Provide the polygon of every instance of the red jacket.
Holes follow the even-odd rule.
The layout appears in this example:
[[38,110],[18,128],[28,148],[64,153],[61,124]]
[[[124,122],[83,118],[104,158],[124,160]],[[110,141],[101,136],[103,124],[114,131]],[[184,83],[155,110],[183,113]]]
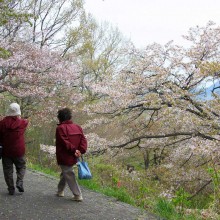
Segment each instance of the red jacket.
[[3,147],[3,157],[23,157],[25,153],[25,141],[24,134],[28,124],[28,121],[15,116],[8,116],[1,120],[0,123],[0,143]]
[[73,123],[71,120],[67,120],[58,125],[56,129],[56,156],[58,165],[62,165],[71,166],[77,163],[77,158],[74,154],[77,149],[83,154],[86,152],[87,148],[87,141],[83,133],[83,132],[82,128],[78,125]]

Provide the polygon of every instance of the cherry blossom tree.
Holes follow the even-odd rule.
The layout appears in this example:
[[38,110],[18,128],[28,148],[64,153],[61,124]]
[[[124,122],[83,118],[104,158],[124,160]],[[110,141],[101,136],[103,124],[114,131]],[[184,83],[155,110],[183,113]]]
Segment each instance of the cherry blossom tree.
[[[68,101],[74,96],[73,89],[78,85],[78,79],[79,67],[72,62],[66,61],[61,58],[58,53],[54,52],[46,48],[40,49],[35,45],[19,42],[9,44],[8,42],[1,42],[5,49],[11,53],[11,56],[6,59],[0,58],[0,92],[11,96],[23,102],[24,106],[28,106],[27,107],[27,114],[34,113],[28,110],[32,105],[32,111],[37,105],[37,103],[47,103],[48,107],[51,106],[57,107],[56,102],[63,99],[68,96]],[[37,108],[38,112],[41,110],[47,111],[44,107]],[[49,102],[52,105],[48,105]],[[80,95],[75,97],[80,97]]]
[[[220,35],[220,27],[216,27],[215,23],[210,22],[204,27],[196,27],[190,29],[188,35],[183,37],[189,42],[185,48],[169,42],[164,46],[157,44],[148,45],[144,50],[140,50],[133,48],[128,48],[127,54],[130,55],[128,65],[121,71],[105,77],[101,82],[88,85],[93,91],[94,97],[96,97],[92,103],[86,107],[89,113],[99,117],[86,125],[87,128],[102,126],[111,127],[109,134],[105,142],[101,140],[102,145],[100,150],[137,148],[146,150],[155,165],[164,166],[164,169],[170,169],[172,176],[168,176],[168,181],[175,179],[175,183],[182,181],[186,183],[196,179],[197,192],[208,183],[210,183],[210,176],[204,173],[204,165],[210,165],[210,161],[215,162],[219,156],[219,119],[220,113],[219,96],[216,92],[219,86],[219,82]],[[213,100],[207,100],[199,98],[205,91],[206,86],[211,81],[213,84]],[[114,130],[116,131],[114,135],[110,135]]]

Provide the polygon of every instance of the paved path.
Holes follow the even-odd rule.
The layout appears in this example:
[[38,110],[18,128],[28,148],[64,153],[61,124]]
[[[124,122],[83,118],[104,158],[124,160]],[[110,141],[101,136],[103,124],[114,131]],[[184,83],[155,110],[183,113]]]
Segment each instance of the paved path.
[[1,162],[0,164],[0,220],[66,220],[141,220],[152,220],[159,219],[148,213],[127,204],[120,202],[113,198],[82,188],[84,200],[83,202],[75,202],[70,200],[71,196],[70,190],[67,187],[65,197],[60,198],[55,196],[58,180],[52,177],[37,172],[27,171],[25,178],[25,192],[22,194],[16,191],[15,195],[13,196],[8,195],[6,186],[4,181]]

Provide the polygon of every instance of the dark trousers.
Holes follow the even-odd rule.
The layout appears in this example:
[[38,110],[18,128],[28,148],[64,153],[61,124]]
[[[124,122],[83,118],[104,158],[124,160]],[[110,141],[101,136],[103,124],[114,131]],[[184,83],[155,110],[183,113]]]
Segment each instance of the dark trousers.
[[5,181],[8,187],[9,192],[10,191],[14,191],[15,189],[14,185],[13,172],[13,165],[15,165],[17,177],[16,182],[16,186],[23,186],[23,179],[25,174],[26,168],[26,162],[24,158],[25,157],[18,158],[2,157],[2,162],[4,175]]

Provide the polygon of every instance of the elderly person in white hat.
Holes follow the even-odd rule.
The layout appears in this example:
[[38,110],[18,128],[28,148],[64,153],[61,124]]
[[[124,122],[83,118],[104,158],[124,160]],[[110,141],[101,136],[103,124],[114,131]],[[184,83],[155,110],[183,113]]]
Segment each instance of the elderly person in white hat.
[[19,192],[24,192],[23,180],[25,173],[26,167],[26,163],[24,158],[25,152],[25,141],[24,134],[28,124],[27,120],[21,118],[21,112],[19,104],[15,103],[10,104],[4,119],[0,121],[0,144],[3,148],[2,149],[2,162],[5,181],[7,185],[8,189],[9,195],[15,195],[15,189],[13,177],[13,165],[15,165],[17,176],[16,183],[16,187]]

